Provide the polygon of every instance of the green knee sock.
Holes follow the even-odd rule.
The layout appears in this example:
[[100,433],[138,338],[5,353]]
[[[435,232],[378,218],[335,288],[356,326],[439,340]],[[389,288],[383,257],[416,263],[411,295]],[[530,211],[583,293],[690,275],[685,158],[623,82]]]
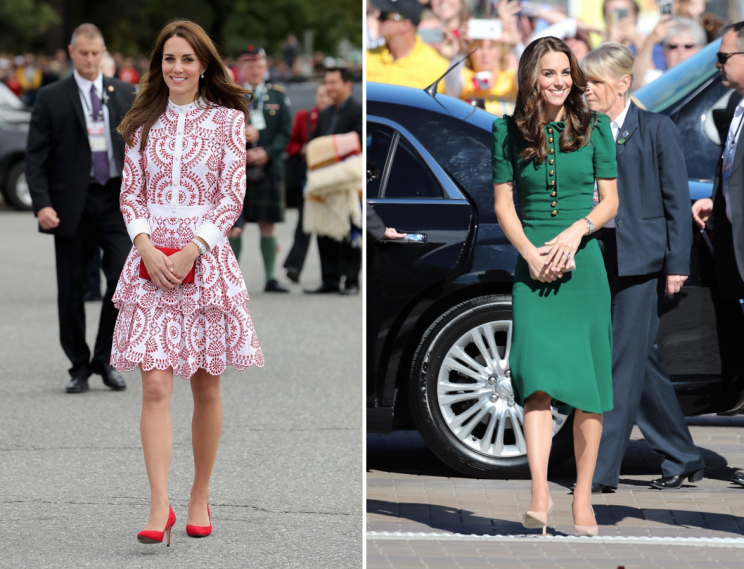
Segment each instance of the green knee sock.
[[229,238],[229,242],[232,249],[236,258],[239,263],[242,246],[242,236],[235,238]]
[[263,257],[266,281],[267,282],[275,278],[275,261],[276,257],[277,241],[276,237],[261,237],[260,242],[260,249]]

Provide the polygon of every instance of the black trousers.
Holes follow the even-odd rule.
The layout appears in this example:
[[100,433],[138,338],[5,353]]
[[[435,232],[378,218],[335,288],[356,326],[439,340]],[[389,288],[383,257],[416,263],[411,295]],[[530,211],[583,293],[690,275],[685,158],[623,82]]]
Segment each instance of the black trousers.
[[[89,186],[85,209],[76,232],[70,236],[55,236],[56,271],[58,291],[58,308],[61,345],[72,365],[69,371],[72,376],[88,376],[92,373],[100,373],[110,360],[114,329],[118,313],[111,300],[127,256],[132,247],[119,206],[120,178],[110,180],[104,187],[94,182]],[[107,284],[102,304],[98,331],[92,357],[84,335],[86,326],[84,296],[88,287],[89,267],[95,251],[100,246],[103,252],[101,264]]]
[[345,276],[345,289],[354,286],[359,286],[359,274],[361,267],[361,248],[354,248],[350,241],[345,240],[340,242],[325,236],[318,236],[317,240],[321,263],[322,279],[324,284],[334,288],[339,288],[341,277]]
[[628,445],[633,425],[637,424],[646,441],[652,450],[663,457],[661,468],[664,476],[674,476],[701,469],[705,466],[700,452],[694,445],[670,379],[662,367],[659,351],[655,342],[659,326],[661,302],[666,285],[666,275],[662,273],[636,276],[618,276],[617,245],[613,230],[605,230],[599,242],[602,249],[611,289],[613,336],[613,409],[604,414],[602,436],[593,481],[617,489],[623,457]]
[[311,241],[311,234],[308,234],[303,231],[303,222],[304,200],[301,194],[300,196],[297,205],[299,215],[297,225],[295,229],[293,244],[288,255],[283,264],[284,268],[288,269],[293,268],[301,273]]

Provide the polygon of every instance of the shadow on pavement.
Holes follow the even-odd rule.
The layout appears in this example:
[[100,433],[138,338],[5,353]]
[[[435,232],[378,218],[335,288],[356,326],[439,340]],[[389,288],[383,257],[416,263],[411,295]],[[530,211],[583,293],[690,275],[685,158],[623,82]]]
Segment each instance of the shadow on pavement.
[[[467,478],[438,459],[421,438],[417,431],[397,431],[388,435],[367,435],[367,470],[383,472],[445,478]],[[626,478],[629,476],[660,477],[662,457],[652,451],[645,440],[630,440],[624,459],[621,471],[620,484],[642,487],[648,487],[648,480]],[[728,481],[737,470],[744,468],[744,464],[729,466],[727,460],[720,454],[704,447],[698,447],[706,464],[705,477],[716,480]],[[569,457],[564,463],[551,469],[549,478],[551,482],[568,488],[575,481],[576,471],[573,457]],[[683,484],[682,488],[694,488],[693,484]],[[529,480],[528,476],[519,478]],[[518,479],[514,475],[509,479]]]

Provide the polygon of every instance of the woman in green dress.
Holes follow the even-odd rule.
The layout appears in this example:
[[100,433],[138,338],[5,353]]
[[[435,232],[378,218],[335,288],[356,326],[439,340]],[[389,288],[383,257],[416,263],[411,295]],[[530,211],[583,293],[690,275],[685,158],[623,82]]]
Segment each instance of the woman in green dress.
[[[524,430],[532,482],[531,504],[523,520],[524,527],[545,529],[552,507],[547,478],[553,424],[551,402],[564,412],[574,407],[574,440],[577,471],[573,508],[576,535],[597,535],[597,527],[591,504],[591,485],[602,429],[602,413],[612,408],[611,344],[612,334],[609,287],[601,253],[593,232],[614,217],[618,208],[616,154],[608,117],[591,112],[583,97],[587,83],[572,52],[564,42],[550,36],[531,42],[521,58],[518,71],[518,92],[515,115],[494,121],[492,152],[495,210],[504,233],[519,252],[513,287],[513,335],[509,359],[515,392],[524,409]],[[513,184],[517,187],[523,218],[520,222],[513,198]],[[592,210],[595,178],[601,203]]]

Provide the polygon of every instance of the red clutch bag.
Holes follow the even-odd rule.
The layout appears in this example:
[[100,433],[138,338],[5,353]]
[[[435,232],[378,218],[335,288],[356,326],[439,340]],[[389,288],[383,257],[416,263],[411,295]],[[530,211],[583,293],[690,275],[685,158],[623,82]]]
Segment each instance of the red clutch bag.
[[[147,280],[151,280],[150,276],[147,270],[143,261],[141,260],[140,264],[139,273],[139,277]],[[178,249],[160,247],[156,247],[156,249],[164,253],[165,255],[170,256],[182,250]],[[195,264],[182,282],[183,283],[194,283],[195,269]]]

